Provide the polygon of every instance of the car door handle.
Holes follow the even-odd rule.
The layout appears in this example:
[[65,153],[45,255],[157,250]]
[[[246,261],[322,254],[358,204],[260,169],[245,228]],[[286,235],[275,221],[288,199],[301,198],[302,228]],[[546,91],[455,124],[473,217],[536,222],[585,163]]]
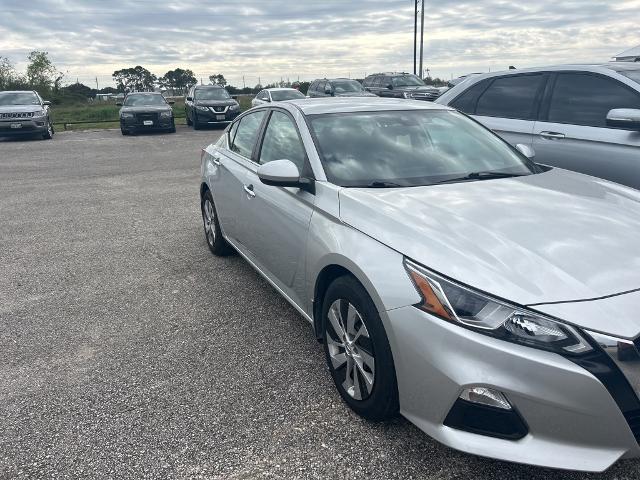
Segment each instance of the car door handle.
[[546,139],[552,139],[550,140],[557,139],[563,139],[565,138],[565,134],[557,132],[546,131],[542,131],[541,133],[540,131],[540,136]]
[[253,185],[243,185],[243,188],[245,192],[250,198],[254,198],[256,195]]

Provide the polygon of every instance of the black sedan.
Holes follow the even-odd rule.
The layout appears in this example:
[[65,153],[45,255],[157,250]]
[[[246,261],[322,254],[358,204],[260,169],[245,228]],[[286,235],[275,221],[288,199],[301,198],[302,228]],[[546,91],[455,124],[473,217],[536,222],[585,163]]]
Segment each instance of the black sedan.
[[159,93],[148,93],[131,93],[126,96],[123,103],[117,105],[122,105],[119,115],[122,135],[127,135],[137,133],[143,131],[167,131],[172,133],[176,131],[172,107],[171,108],[172,101],[168,101]]

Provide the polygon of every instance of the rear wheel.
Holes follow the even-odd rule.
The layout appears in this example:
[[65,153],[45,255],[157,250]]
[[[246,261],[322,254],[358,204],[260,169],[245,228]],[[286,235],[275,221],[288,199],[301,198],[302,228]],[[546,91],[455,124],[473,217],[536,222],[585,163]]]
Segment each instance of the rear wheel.
[[322,313],[325,357],[334,382],[342,398],[356,413],[370,420],[382,420],[394,417],[399,410],[396,374],[390,347],[381,319],[373,302],[362,285],[354,278],[349,275],[336,279],[329,287],[324,298]]
[[233,253],[233,249],[223,237],[212,196],[210,191],[207,191],[203,197],[201,204],[204,230],[207,243],[212,253],[218,256],[225,256]]

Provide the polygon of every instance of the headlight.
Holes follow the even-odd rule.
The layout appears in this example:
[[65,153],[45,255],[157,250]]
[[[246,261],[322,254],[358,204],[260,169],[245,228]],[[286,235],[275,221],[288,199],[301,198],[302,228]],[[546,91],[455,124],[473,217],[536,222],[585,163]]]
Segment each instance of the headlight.
[[161,111],[159,116],[161,117],[159,118],[171,118],[173,114],[172,111]]
[[445,320],[503,340],[536,348],[563,354],[583,354],[593,349],[576,328],[520,307],[506,303],[452,282],[406,259],[405,267],[423,301],[415,306]]
[[46,114],[44,110],[33,111],[33,117],[41,117],[46,115],[44,114]]
[[239,109],[240,108],[239,104],[229,105],[229,110],[234,111]]
[[412,96],[409,92],[403,92],[403,96],[405,99],[409,99],[413,97]]
[[135,116],[131,113],[127,113],[125,112],[121,114],[121,118],[132,118]]
[[196,105],[196,109],[203,111],[209,111],[209,107],[206,106]]

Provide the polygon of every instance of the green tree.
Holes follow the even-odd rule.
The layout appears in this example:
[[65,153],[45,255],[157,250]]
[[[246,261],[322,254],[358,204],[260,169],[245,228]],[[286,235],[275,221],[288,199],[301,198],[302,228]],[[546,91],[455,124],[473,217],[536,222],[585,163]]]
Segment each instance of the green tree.
[[48,56],[48,52],[40,51],[32,51],[27,57],[28,63],[26,73],[27,80],[31,87],[40,91],[50,91],[52,87],[58,88],[61,81],[64,75],[55,68]]
[[96,90],[88,86],[81,83],[76,83],[63,87],[64,92],[83,96],[92,98],[95,97]]
[[184,93],[188,88],[197,83],[197,80],[191,70],[187,69],[176,68],[175,70],[171,70],[167,72],[163,76],[158,79],[158,83],[164,88],[170,89],[174,95],[176,90],[180,93]]
[[137,67],[123,69],[115,71],[112,76],[120,92],[147,91],[152,91],[158,78],[149,71],[141,66],[135,66]]
[[13,64],[8,58],[4,57],[0,57],[0,90],[5,90],[10,89],[16,80],[18,75]]
[[227,82],[225,78],[222,74],[215,74],[209,76],[209,79],[212,84],[217,85],[223,86],[223,87],[227,85]]

